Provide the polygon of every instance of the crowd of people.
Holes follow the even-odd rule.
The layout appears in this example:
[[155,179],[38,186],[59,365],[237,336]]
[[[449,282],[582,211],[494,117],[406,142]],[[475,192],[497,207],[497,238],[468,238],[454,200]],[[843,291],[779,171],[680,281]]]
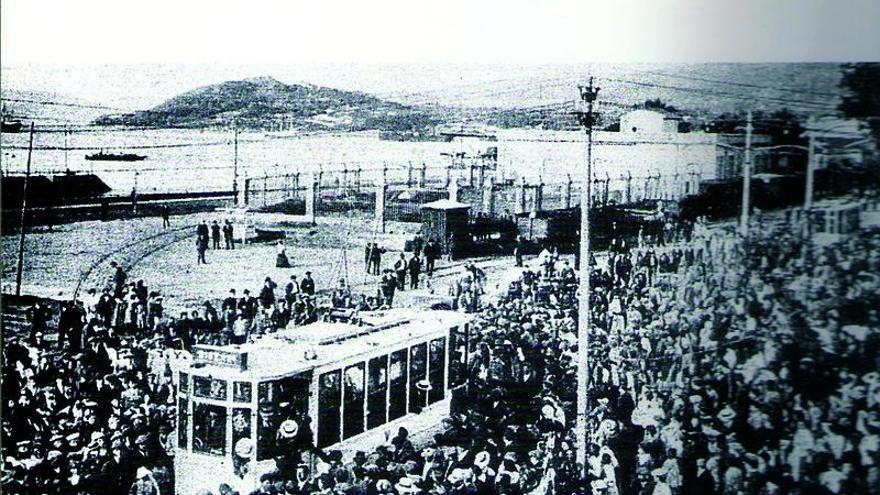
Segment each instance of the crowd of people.
[[[595,494],[874,493],[880,489],[880,234],[869,231],[825,247],[803,241],[799,228],[767,222],[745,239],[723,229],[696,225],[688,243],[612,243],[612,250],[590,259],[588,456],[585,470],[577,465],[574,433],[577,386],[578,284],[576,271],[553,252],[541,256],[538,268],[526,269],[497,302],[482,298],[486,275],[472,264],[450,290],[460,309],[474,313],[465,378],[452,391],[452,413],[430,443],[416,449],[405,430],[371,452],[359,452],[347,463],[338,452],[322,453],[314,473],[304,464],[285,476],[268,472],[246,492],[228,485],[206,487],[204,494],[512,494],[591,493]],[[108,288],[62,310],[57,350],[44,343],[45,315],[27,339],[3,347],[3,410],[4,491],[11,493],[170,493],[174,403],[168,364],[146,362],[149,346],[186,348],[196,342],[237,342],[286,321],[314,322],[314,283],[292,277],[279,297],[277,284],[268,278],[257,296],[229,294],[219,309],[173,318],[163,313],[160,296],[129,282],[118,267]],[[358,302],[343,280],[331,293],[332,306],[372,309],[391,302],[363,296]],[[400,288],[396,269],[386,282]]]
[[880,489],[880,435],[880,400],[878,295],[880,291],[880,235],[871,232],[825,248],[804,243],[797,227],[766,224],[744,241],[728,232],[698,232],[691,243],[680,246],[650,247],[612,253],[606,267],[592,270],[590,351],[592,408],[589,428],[593,457],[590,462],[591,485],[597,493],[871,493]]

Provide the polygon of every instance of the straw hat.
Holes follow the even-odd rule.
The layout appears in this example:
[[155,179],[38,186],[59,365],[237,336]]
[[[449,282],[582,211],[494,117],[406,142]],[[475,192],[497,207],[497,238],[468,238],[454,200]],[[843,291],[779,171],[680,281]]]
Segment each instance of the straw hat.
[[235,452],[238,456],[243,458],[248,459],[252,457],[254,453],[254,444],[252,440],[248,438],[242,438],[236,443],[235,448]]
[[488,467],[489,463],[490,463],[491,457],[489,453],[485,451],[481,451],[475,455],[474,461],[474,465],[484,470]]
[[402,477],[399,481],[394,487],[399,494],[413,494],[418,493],[422,490],[416,486],[415,482],[412,478],[408,477]]
[[279,428],[278,433],[281,438],[292,438],[296,436],[299,428],[298,424],[295,420],[289,419],[282,422]]

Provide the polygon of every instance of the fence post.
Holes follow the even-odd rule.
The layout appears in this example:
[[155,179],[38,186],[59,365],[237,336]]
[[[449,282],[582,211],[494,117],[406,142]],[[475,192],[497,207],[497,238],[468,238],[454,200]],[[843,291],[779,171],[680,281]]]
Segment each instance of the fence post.
[[409,163],[408,161],[407,174],[407,188],[411,188],[413,184],[413,166],[411,160]]
[[515,191],[515,213],[520,214],[526,212],[526,190],[527,186],[525,178],[521,178],[520,184]]
[[246,178],[245,180],[244,191],[244,200],[242,204],[246,207],[249,205],[249,200],[251,185],[251,178]]
[[343,177],[341,185],[342,190],[347,192],[348,186],[348,171],[347,164],[344,164],[342,174],[343,172]]
[[494,180],[490,175],[487,179],[482,188],[483,196],[483,210],[486,215],[490,217],[494,217],[494,211],[495,201]]
[[603,206],[607,206],[608,205],[609,197],[610,177],[608,173],[606,171],[605,175],[603,195]]
[[531,211],[538,212],[542,211],[543,203],[543,192],[544,184],[542,178],[534,189],[533,210]]
[[386,217],[385,213],[385,201],[387,189],[387,185],[385,179],[384,168],[383,171],[383,175],[381,180],[376,184],[375,195],[375,220],[378,230],[383,233],[385,232],[385,221]]
[[423,162],[420,170],[419,187],[421,188],[425,188],[426,186],[426,175],[427,167],[425,162]]
[[565,209],[570,209],[572,200],[572,184],[573,186],[571,175],[567,173],[567,178],[566,182],[564,186],[564,191],[563,195],[564,197],[564,205]]
[[267,204],[268,181],[268,174],[264,172],[263,185],[262,201],[264,208]]
[[451,180],[451,176],[452,166],[453,165],[449,164],[446,166],[446,170],[445,187],[449,188],[452,181]]
[[457,179],[450,182],[447,187],[449,199],[451,201],[459,201],[459,185]]
[[355,173],[355,188],[357,193],[360,193],[361,187],[361,176],[362,168],[359,164],[358,166]]
[[310,223],[315,224],[315,219],[317,212],[317,195],[318,185],[315,174],[310,174],[310,181],[306,189],[305,206],[305,215]]

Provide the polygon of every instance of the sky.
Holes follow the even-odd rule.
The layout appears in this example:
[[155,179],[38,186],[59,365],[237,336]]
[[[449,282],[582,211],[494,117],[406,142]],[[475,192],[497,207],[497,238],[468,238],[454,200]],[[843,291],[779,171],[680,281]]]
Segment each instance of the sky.
[[879,0],[456,0],[434,1],[408,0],[249,0],[245,1],[165,0],[137,1],[101,0],[2,0],[0,7],[0,77],[4,87],[52,92],[127,107],[155,104],[186,89],[231,79],[271,74],[285,82],[307,82],[385,94],[426,91],[461,84],[500,79],[493,67],[505,67],[505,79],[527,78],[592,63],[847,61],[880,60],[880,32],[875,25],[880,16]]

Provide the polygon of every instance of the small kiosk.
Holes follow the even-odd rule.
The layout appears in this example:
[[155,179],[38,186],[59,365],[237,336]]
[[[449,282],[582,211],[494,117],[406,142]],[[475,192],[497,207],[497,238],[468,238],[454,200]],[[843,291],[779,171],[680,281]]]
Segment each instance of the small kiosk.
[[468,226],[470,205],[447,199],[442,199],[421,206],[422,214],[422,236],[427,239],[435,239],[441,247],[442,252],[448,254],[452,251],[453,257],[465,243],[469,242],[468,233]]

